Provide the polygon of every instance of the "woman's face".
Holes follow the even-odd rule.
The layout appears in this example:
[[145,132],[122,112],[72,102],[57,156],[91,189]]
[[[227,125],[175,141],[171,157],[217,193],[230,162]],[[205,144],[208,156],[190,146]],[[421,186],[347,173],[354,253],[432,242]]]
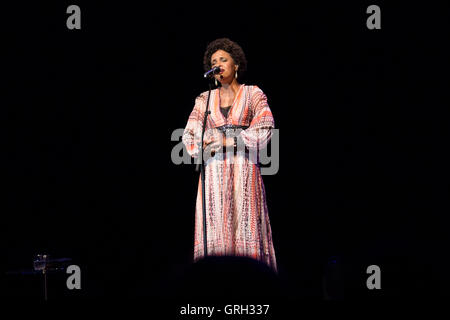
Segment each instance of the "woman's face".
[[220,67],[220,73],[215,75],[215,78],[222,83],[231,83],[235,76],[235,73],[237,69],[237,65],[235,65],[234,61],[229,53],[223,50],[217,50],[211,57],[211,68],[218,66]]

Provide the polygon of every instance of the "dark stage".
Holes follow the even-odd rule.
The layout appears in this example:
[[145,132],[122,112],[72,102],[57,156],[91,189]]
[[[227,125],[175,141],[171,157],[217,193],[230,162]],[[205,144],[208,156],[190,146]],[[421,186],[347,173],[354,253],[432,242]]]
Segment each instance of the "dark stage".
[[[180,300],[187,305],[190,296],[206,287],[212,292],[220,292],[215,280],[236,281],[236,292],[246,287],[247,275],[261,274],[250,281],[252,288],[267,288],[295,300],[341,300],[438,299],[444,295],[447,281],[447,251],[443,243],[448,211],[448,99],[448,65],[449,13],[446,2],[354,2],[320,1],[292,4],[278,2],[193,4],[189,2],[160,4],[137,2],[82,1],[20,2],[3,6],[2,33],[4,91],[1,104],[3,171],[1,251],[1,299],[42,300],[42,274],[18,274],[14,271],[32,270],[34,255],[46,253],[55,258],[70,258],[81,270],[81,290],[67,290],[65,272],[48,275],[48,300],[169,298],[185,291]],[[209,88],[203,77],[203,53],[209,41],[226,36],[241,45],[248,59],[248,70],[242,83],[258,85],[266,94],[279,132],[279,168],[275,175],[263,175],[279,272],[278,278],[244,261],[210,261],[189,274],[203,279],[181,282],[193,267],[194,213],[199,175],[193,164],[173,164],[170,152],[180,141],[171,141],[172,132],[185,126],[197,95]],[[68,30],[66,8],[73,3],[81,8],[81,30]],[[381,8],[381,30],[368,30],[366,8],[373,3]],[[381,289],[369,290],[366,285],[369,265],[378,265],[381,271]]]

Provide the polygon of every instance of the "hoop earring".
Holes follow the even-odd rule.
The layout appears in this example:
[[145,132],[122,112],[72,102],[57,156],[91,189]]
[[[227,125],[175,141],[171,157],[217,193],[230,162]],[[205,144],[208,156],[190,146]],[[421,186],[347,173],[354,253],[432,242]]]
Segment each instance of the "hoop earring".
[[217,79],[215,79],[215,83],[216,87],[218,86]]

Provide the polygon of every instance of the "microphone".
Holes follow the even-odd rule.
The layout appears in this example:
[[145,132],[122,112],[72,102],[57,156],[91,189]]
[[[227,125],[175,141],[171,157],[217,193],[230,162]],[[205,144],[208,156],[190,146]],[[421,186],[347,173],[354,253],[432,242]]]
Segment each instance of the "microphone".
[[204,78],[206,78],[212,75],[216,74],[220,72],[220,67],[217,66],[204,73]]

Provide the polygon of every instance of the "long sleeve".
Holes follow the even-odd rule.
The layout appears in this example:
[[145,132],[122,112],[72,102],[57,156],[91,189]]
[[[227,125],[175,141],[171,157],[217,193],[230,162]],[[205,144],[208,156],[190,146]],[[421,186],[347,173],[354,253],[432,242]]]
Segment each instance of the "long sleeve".
[[272,134],[272,130],[275,126],[274,119],[271,111],[267,102],[267,98],[261,89],[254,85],[251,95],[250,102],[250,110],[253,115],[249,128],[248,128],[240,133],[240,137],[248,149],[263,149],[267,145],[271,138]]
[[206,99],[205,92],[196,98],[194,107],[190,115],[182,137],[182,140],[190,156],[195,158],[199,156],[198,155],[200,149],[202,129],[203,125],[203,119],[206,106]]

